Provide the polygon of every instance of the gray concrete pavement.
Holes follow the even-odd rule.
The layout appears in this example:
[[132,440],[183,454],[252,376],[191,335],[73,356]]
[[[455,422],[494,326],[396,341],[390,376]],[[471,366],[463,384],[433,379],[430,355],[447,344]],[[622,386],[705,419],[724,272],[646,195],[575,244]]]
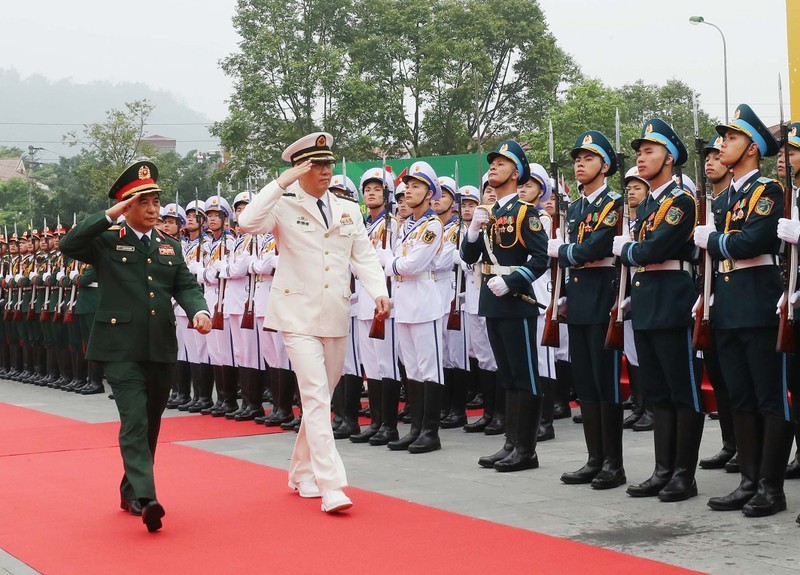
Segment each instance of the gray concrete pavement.
[[[760,572],[775,575],[800,575],[800,527],[794,521],[800,509],[800,480],[788,481],[786,488],[789,511],[767,518],[747,519],[738,512],[720,513],[711,511],[705,504],[708,497],[728,493],[738,485],[739,477],[719,471],[698,470],[699,496],[685,502],[669,504],[652,499],[634,499],[627,496],[623,488],[598,492],[587,486],[569,486],[559,483],[560,473],[580,467],[586,458],[581,426],[564,419],[556,422],[556,439],[539,445],[540,469],[503,475],[477,466],[477,457],[498,450],[503,438],[464,433],[460,430],[442,430],[443,450],[418,456],[346,441],[337,441],[351,485],[441,509],[582,542],[719,575]],[[117,418],[114,404],[103,395],[86,397],[0,380],[0,401],[89,422],[113,421]],[[294,433],[189,441],[186,445],[276,468],[288,468]],[[646,480],[653,468],[652,433],[625,431],[625,465],[629,482]],[[721,447],[718,423],[708,420],[700,457],[714,454]],[[0,571],[20,575],[35,573],[29,567],[0,552]],[[203,417],[167,411],[167,417]],[[255,424],[230,422],[230,426],[247,426]]]

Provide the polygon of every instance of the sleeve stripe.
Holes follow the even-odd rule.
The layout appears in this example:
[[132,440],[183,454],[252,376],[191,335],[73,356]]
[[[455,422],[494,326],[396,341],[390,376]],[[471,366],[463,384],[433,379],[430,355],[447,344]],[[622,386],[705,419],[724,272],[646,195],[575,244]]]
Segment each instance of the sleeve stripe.
[[573,257],[573,251],[576,244],[569,244],[568,248],[567,249],[566,256],[569,261],[571,265],[575,266],[577,263],[575,259]]
[[632,265],[632,267],[639,267],[639,265],[634,259],[632,256],[632,251],[634,247],[636,244],[636,242],[630,242],[632,243],[628,244],[628,248],[626,252],[626,256],[629,261]]
[[727,242],[729,238],[729,234],[721,234],[719,241],[719,247],[721,252],[726,259],[733,259],[727,247]]
[[514,271],[516,271],[522,275],[527,281],[531,282],[535,281],[536,278],[534,277],[532,272],[528,269],[524,267],[521,267]]

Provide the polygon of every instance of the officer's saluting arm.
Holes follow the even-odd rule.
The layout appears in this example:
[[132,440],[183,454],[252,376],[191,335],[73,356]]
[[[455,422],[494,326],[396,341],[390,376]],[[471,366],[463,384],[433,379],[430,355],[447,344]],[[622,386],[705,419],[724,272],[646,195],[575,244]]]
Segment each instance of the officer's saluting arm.
[[778,241],[775,232],[778,220],[783,215],[784,205],[783,188],[776,180],[768,180],[760,194],[757,188],[744,211],[744,222],[740,230],[733,233],[712,232],[709,237],[707,249],[715,260],[734,259],[743,260],[750,259],[763,254],[778,253]]
[[525,214],[524,220],[519,223],[521,227],[521,236],[529,256],[526,262],[510,274],[502,276],[507,285],[512,291],[526,293],[530,291],[532,282],[539,278],[548,269],[549,259],[547,252],[547,244],[548,238],[537,212]]
[[558,254],[559,264],[562,268],[582,265],[586,263],[601,260],[612,255],[613,238],[616,234],[616,226],[619,215],[618,211],[622,201],[622,197],[615,193],[609,192],[608,198],[599,212],[598,221],[592,232],[585,235],[581,243],[572,243],[560,246]]
[[[674,196],[669,205],[662,204],[657,211],[653,224],[655,229],[649,232],[643,241],[638,241],[627,243],[622,248],[621,256],[623,264],[629,267],[636,267],[661,263],[671,259],[677,259],[676,255],[692,236],[694,230],[696,218],[696,203],[693,197],[685,192],[681,192]],[[641,224],[645,227],[649,223],[645,221]],[[663,193],[672,193],[665,190]],[[666,198],[665,203],[670,200]]]
[[110,228],[112,224],[108,219],[105,212],[98,212],[88,217],[80,222],[71,230],[61,238],[59,246],[63,254],[86,263],[92,264],[96,264],[96,256],[94,240],[104,232]]

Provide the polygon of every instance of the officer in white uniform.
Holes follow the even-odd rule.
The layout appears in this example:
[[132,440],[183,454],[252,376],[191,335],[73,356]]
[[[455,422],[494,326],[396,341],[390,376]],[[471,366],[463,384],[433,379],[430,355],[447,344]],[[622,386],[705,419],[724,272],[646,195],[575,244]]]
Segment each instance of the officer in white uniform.
[[377,256],[368,239],[358,205],[338,198],[328,191],[335,159],[330,148],[334,139],[328,133],[314,133],[295,142],[284,151],[282,158],[293,166],[264,188],[240,215],[240,230],[256,233],[276,233],[281,261],[274,278],[265,321],[266,326],[280,331],[297,376],[304,414],[296,441],[289,472],[289,485],[305,497],[322,496],[322,511],[335,512],[351,507],[352,503],[342,490],[347,484],[345,469],[335,445],[330,420],[330,397],[342,373],[349,329],[351,266],[376,304],[378,316],[388,318],[390,306],[385,281]]

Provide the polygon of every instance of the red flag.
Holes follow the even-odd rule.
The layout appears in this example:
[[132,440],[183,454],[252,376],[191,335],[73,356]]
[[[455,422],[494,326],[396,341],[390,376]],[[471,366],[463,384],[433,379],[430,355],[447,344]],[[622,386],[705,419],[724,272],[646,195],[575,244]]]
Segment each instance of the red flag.
[[405,167],[395,180],[394,183],[396,188],[401,182],[402,182],[404,177],[408,174],[407,169]]

